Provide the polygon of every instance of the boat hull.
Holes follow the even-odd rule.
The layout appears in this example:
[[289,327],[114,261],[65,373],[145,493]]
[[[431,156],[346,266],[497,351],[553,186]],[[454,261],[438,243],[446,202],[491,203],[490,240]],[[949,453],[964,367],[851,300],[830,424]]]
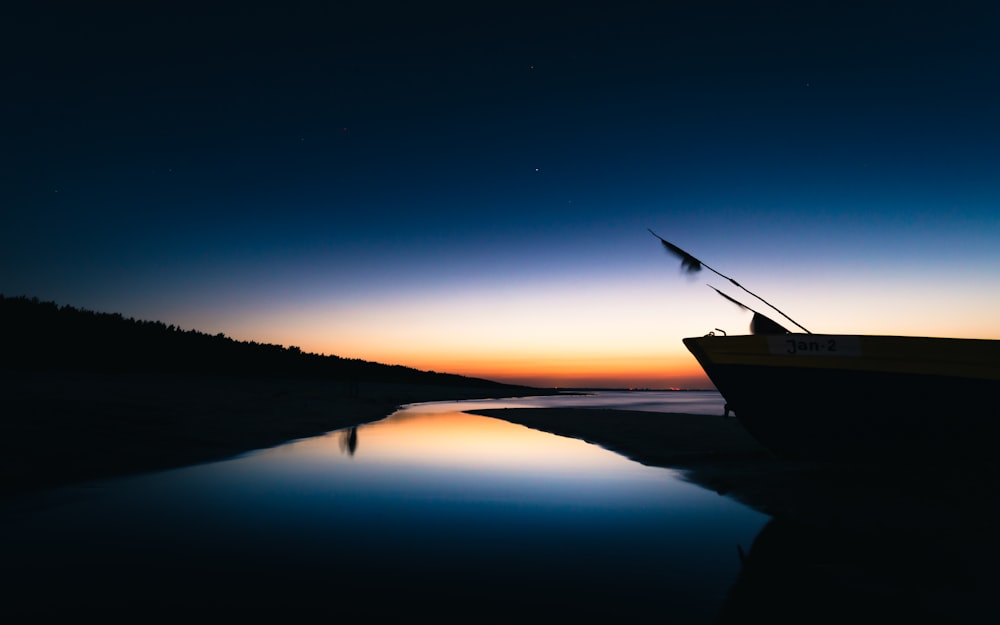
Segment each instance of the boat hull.
[[779,457],[793,459],[868,459],[941,456],[963,457],[995,444],[1000,414],[995,402],[1000,391],[1000,341],[986,340],[854,335],[788,334],[784,335],[708,336],[683,340],[727,402],[727,406],[750,434]]

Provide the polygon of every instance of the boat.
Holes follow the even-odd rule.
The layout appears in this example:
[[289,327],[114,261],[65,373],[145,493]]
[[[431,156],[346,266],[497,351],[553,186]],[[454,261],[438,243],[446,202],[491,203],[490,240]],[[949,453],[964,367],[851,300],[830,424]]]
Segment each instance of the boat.
[[986,452],[1000,433],[1000,340],[913,336],[814,334],[746,288],[661,238],[668,250],[679,257],[689,272],[707,268],[776,310],[802,331],[793,331],[717,289],[721,296],[754,313],[750,334],[739,335],[711,332],[703,336],[683,338],[683,342],[725,400],[727,416],[731,413],[755,439],[779,458],[799,460],[897,460],[903,458],[968,458]]
[[757,441],[780,457],[792,459],[866,459],[938,456],[960,456],[986,444],[995,445],[1000,424],[1000,340],[897,336],[788,333],[690,337],[682,340],[724,398],[728,409]]

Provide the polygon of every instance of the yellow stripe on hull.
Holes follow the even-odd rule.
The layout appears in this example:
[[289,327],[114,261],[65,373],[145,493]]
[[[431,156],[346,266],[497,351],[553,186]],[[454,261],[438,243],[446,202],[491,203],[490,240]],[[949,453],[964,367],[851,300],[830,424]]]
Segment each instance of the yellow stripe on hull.
[[787,367],[940,376],[1000,380],[1000,340],[864,335],[832,335],[789,334],[775,335],[708,336],[684,339],[685,344],[695,343],[713,365],[743,365],[767,367]]

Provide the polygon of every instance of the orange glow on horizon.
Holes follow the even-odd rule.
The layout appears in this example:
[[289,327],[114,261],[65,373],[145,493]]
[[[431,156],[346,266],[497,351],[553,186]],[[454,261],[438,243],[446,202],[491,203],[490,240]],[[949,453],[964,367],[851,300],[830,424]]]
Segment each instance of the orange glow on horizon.
[[692,355],[681,346],[671,350],[642,346],[632,354],[623,353],[621,349],[601,349],[591,346],[592,352],[575,348],[554,349],[550,351],[513,349],[493,345],[481,352],[470,350],[467,345],[396,343],[375,342],[363,346],[351,345],[352,351],[345,351],[331,341],[299,336],[272,337],[273,342],[283,345],[296,345],[306,352],[408,367],[424,371],[461,375],[498,382],[546,388],[623,388],[663,390],[672,388],[689,389],[714,389],[713,385]]
[[[699,311],[671,316],[667,325],[662,322],[659,306],[647,305],[640,309],[626,304],[636,289],[620,286],[598,304],[561,284],[546,289],[532,288],[526,296],[514,294],[474,293],[475,297],[456,292],[416,298],[405,306],[357,304],[338,311],[321,306],[287,311],[282,309],[246,316],[234,336],[285,345],[297,345],[304,351],[496,381],[545,388],[675,388],[710,389],[714,387],[679,337],[704,334],[705,324]],[[745,325],[748,320],[737,310],[734,324]]]
[[415,360],[403,364],[419,369],[456,374],[506,383],[520,384],[544,388],[588,388],[709,389],[714,387],[695,360],[688,353],[670,357],[644,358],[565,358],[553,357],[528,359],[488,360],[473,362],[466,359],[441,357],[437,359]]

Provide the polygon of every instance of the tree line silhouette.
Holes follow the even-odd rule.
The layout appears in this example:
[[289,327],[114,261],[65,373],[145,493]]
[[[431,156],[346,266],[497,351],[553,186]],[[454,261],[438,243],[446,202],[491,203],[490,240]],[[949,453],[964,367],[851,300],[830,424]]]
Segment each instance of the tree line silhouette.
[[147,373],[339,380],[393,383],[512,388],[517,386],[482,379],[348,358],[304,352],[299,347],[235,340],[220,333],[213,335],[156,321],[139,320],[116,313],[102,313],[23,296],[7,297],[0,295],[0,368],[10,369],[118,373]]

